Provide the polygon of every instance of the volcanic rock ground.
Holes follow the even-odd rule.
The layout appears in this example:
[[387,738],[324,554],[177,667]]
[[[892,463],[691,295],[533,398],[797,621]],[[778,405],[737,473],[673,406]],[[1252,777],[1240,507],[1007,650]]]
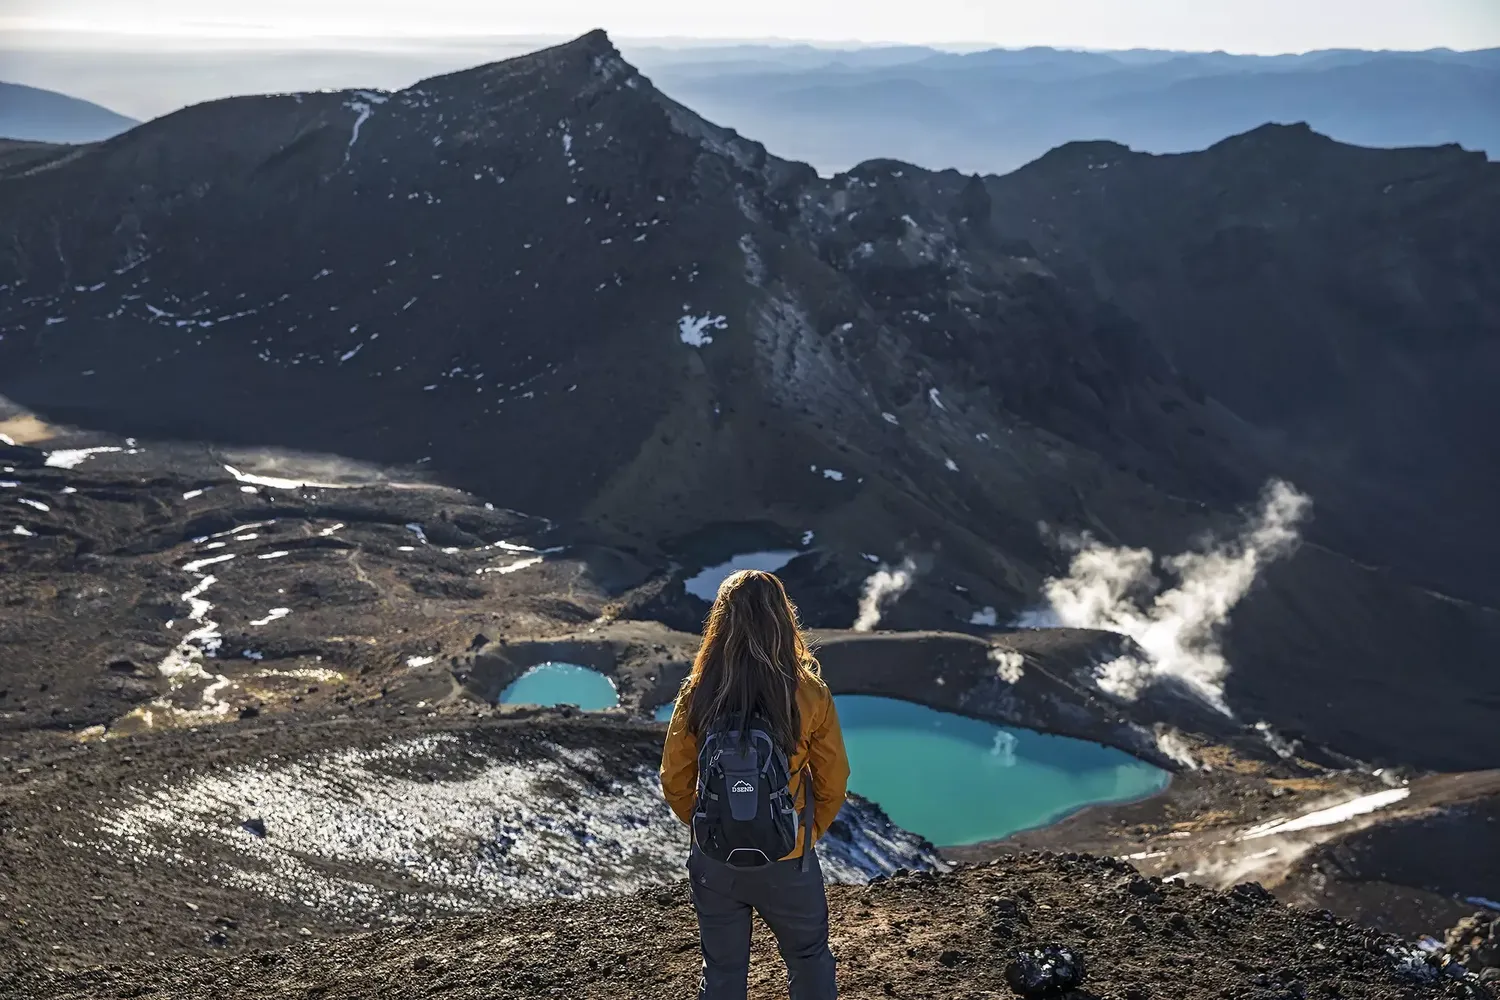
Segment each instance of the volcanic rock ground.
[[[1110,743],[1175,771],[1169,791],[997,843],[936,852],[861,800],[850,803],[826,850],[835,877],[1006,860],[832,891],[847,996],[1000,996],[1011,949],[1058,939],[1088,955],[1094,997],[1482,996],[1375,929],[1437,936],[1481,899],[1496,900],[1500,688],[1491,666],[1500,624],[1483,572],[1497,536],[1476,506],[1496,471],[1483,395],[1494,363],[1497,168],[1453,151],[1353,151],[1297,129],[1263,129],[1202,154],[1158,159],[1075,145],[1010,178],[962,178],[881,160],[828,180],[700,119],[659,93],[596,32],[570,45],[387,94],[366,91],[241,99],[189,109],[96,147],[0,147],[0,621],[0,988],[16,996],[659,995],[689,991],[696,960],[671,823],[650,785],[661,728],[645,721],[684,676],[705,605],[682,587],[696,570],[758,547],[797,550],[783,572],[816,636],[830,686]],[[1238,528],[1244,507],[1274,475],[1313,492],[1308,540],[1233,612],[1226,714],[1168,682],[1128,699],[1100,690],[1099,663],[1140,649],[1109,631],[1006,629],[1065,565],[1053,528],[1170,554]],[[547,658],[584,663],[612,676],[623,706],[602,716],[494,708],[505,683]],[[847,632],[865,576],[911,555],[922,569],[873,634]],[[1279,317],[1255,311],[1295,272],[1298,369],[1244,350]],[[1383,441],[1374,402],[1406,398],[1415,417]],[[1167,882],[1143,881],[1123,861],[1011,854],[1033,848],[1121,856]],[[1191,335],[1225,318],[1226,354],[1208,356]],[[1421,544],[1441,524],[1459,525],[1472,544]],[[755,989],[772,996],[775,967],[760,955]],[[1185,191],[1181,218],[1147,196]]]
[[[1002,976],[1015,950],[1060,939],[1074,944],[1092,969],[1081,998],[1267,998],[1297,997],[1416,998],[1481,995],[1479,987],[1448,979],[1413,954],[1409,945],[1327,914],[1286,909],[1252,884],[1227,893],[1140,878],[1126,863],[1075,855],[1027,855],[943,876],[908,874],[867,887],[831,889],[832,944],[840,958],[841,995],[856,998],[1011,997]],[[414,924],[335,942],[321,942],[245,958],[19,977],[14,988],[42,998],[202,997],[221,991],[268,997],[539,997],[651,998],[692,995],[699,974],[696,931],[686,887],[679,883],[650,893],[578,903],[546,903],[433,925]],[[785,996],[779,962],[762,929],[753,955],[751,997]]]

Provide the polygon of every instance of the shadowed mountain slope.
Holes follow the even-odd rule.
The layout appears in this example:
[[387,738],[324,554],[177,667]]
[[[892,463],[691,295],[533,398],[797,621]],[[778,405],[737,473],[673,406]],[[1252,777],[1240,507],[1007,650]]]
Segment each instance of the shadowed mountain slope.
[[[0,391],[53,420],[124,434],[319,451],[420,471],[532,515],[584,523],[601,538],[663,564],[687,544],[754,523],[783,539],[814,532],[817,551],[788,567],[813,624],[847,625],[870,562],[920,555],[920,580],[885,619],[894,627],[951,627],[990,607],[999,622],[1037,604],[1042,583],[1066,561],[1038,530],[1039,522],[1173,554],[1208,531],[1230,531],[1270,475],[1302,473],[1272,423],[1226,394],[1205,394],[1159,314],[1142,312],[1087,267],[1039,250],[995,183],[877,160],[830,180],[709,123],[659,93],[597,32],[556,49],[424,82],[394,95],[365,91],[234,99],[184,110],[109,143],[10,168],[0,181]],[[1314,545],[1279,567],[1236,619],[1232,703],[1248,722],[1262,717],[1361,756],[1456,768],[1494,762],[1495,689],[1480,652],[1500,640],[1496,615],[1416,589],[1405,570],[1361,567],[1335,545],[1384,522],[1375,492],[1337,482]],[[1243,143],[1239,163],[1246,178],[1287,176],[1280,145]],[[1413,713],[1409,693],[1416,653],[1441,711]],[[1356,278],[1383,291],[1391,276],[1377,269]],[[1415,234],[1431,223],[1417,206],[1403,226]]]

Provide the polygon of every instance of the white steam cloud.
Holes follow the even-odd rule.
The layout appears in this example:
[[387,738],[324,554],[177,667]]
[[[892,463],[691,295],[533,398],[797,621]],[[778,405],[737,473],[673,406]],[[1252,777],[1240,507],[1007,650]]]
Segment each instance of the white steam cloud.
[[1018,652],[997,647],[991,647],[988,651],[987,657],[995,666],[997,676],[1009,684],[1018,684],[1024,673],[1024,656]]
[[1152,574],[1153,553],[1146,549],[1110,548],[1085,535],[1069,543],[1076,549],[1067,578],[1049,580],[1043,589],[1059,622],[1065,626],[1111,630],[1132,637],[1142,652],[1123,656],[1101,666],[1097,677],[1101,690],[1131,701],[1157,680],[1176,679],[1223,714],[1232,715],[1224,700],[1223,682],[1230,669],[1220,649],[1219,634],[1233,607],[1244,597],[1265,564],[1293,552],[1299,540],[1298,526],[1310,506],[1309,498],[1284,481],[1274,480],[1264,489],[1259,507],[1236,538],[1159,560],[1163,569],[1180,582],[1166,591]]
[[852,627],[854,631],[871,631],[878,624],[885,608],[909,589],[916,575],[916,566],[912,559],[906,558],[898,568],[894,569],[884,564],[866,579],[863,585],[858,615]]

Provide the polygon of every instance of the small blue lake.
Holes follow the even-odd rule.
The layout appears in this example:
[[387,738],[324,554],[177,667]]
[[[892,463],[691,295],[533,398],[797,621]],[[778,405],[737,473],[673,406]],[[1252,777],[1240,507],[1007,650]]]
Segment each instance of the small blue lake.
[[619,700],[615,686],[608,677],[594,670],[574,664],[558,662],[544,662],[530,668],[503,691],[499,699],[502,704],[528,704],[542,706],[570,704],[588,711],[598,711],[618,706]]
[[[1089,805],[1137,800],[1163,790],[1169,781],[1168,773],[1114,748],[1082,740],[997,725],[890,698],[862,695],[842,695],[835,697],[851,767],[850,789],[880,804],[894,823],[942,846],[957,846],[1006,837],[1016,832],[1053,823]],[[671,718],[672,704],[658,707],[654,716],[663,723]]]

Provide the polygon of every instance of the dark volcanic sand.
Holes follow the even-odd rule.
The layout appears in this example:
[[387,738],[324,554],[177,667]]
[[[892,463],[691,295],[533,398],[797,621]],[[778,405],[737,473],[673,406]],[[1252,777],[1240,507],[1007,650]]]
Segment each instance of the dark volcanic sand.
[[[830,894],[833,948],[840,960],[840,995],[852,998],[998,998],[1012,996],[1002,976],[1013,948],[1056,941],[1080,950],[1089,967],[1086,989],[1072,1000],[1279,1000],[1291,997],[1338,997],[1356,1000],[1482,996],[1476,988],[1453,983],[1420,984],[1399,974],[1389,950],[1400,943],[1328,915],[1288,909],[1253,886],[1227,893],[1144,880],[1124,863],[1030,855],[940,876],[905,875],[865,888],[834,887]],[[411,998],[437,995],[467,1000],[556,996],[633,1000],[692,995],[698,971],[696,928],[684,884],[643,894],[581,903],[549,903],[430,925],[417,925],[231,960],[111,967],[69,975],[49,975],[37,968],[16,974],[6,995],[43,1000],[100,1000],[145,996],[174,1000],[232,995],[271,998]],[[751,997],[785,996],[785,985],[769,934],[758,929],[751,973]]]

